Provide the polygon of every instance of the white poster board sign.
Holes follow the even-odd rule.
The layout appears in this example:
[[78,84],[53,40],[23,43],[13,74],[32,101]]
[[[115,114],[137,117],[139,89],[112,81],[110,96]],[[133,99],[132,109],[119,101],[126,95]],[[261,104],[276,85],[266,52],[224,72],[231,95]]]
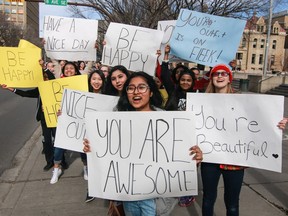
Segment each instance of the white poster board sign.
[[210,66],[214,66],[217,64],[224,63],[228,64],[234,58],[238,48],[246,22],[246,21],[238,19],[217,16],[185,9],[181,9],[180,13],[177,20],[176,25],[171,38],[171,55],[174,55],[182,59],[204,65]]
[[118,65],[124,65],[128,70],[135,71],[143,71],[153,76],[155,72],[156,63],[157,57],[156,53],[160,46],[163,36],[163,32],[158,30],[128,25],[117,23],[110,23],[105,36],[105,45],[103,49],[102,58],[102,64],[107,65],[113,66]]
[[113,111],[113,109],[116,105],[118,101],[119,97],[92,93],[80,91],[75,90],[65,89],[63,94],[61,108],[62,114],[58,117],[58,121],[54,146],[57,147],[74,151],[83,152],[83,140],[86,134],[86,128],[84,119],[88,111],[94,111],[92,112],[101,111]]
[[95,44],[97,39],[98,25],[98,21],[94,20],[75,18],[69,18],[57,16],[44,16],[43,28],[45,44],[44,46],[47,56],[52,59],[73,61],[77,61],[81,60],[86,61],[96,61],[96,51]]
[[283,119],[284,96],[277,96],[253,94],[205,94],[189,93],[187,96],[187,110],[193,112],[195,116],[196,128],[196,141],[203,152],[203,162],[209,162],[223,164],[227,164],[258,168],[272,171],[281,172],[282,162],[282,131],[277,126],[278,122]]
[[90,142],[91,152],[87,154],[89,178],[88,181],[89,195],[105,199],[116,200],[140,200],[158,197],[174,197],[188,195],[196,195],[198,192],[196,163],[189,154],[189,148],[195,144],[194,123],[192,112],[159,112],[89,112],[85,118],[87,131],[87,137]]
[[[170,39],[171,39],[174,28],[175,28],[176,20],[168,20],[164,21],[158,21],[158,24],[157,29],[164,32],[163,40],[162,40],[160,49],[161,51],[161,57],[160,55],[159,60],[161,63],[164,57],[165,51],[165,46],[168,44],[170,44]],[[169,58],[171,61],[172,56],[170,54]]]

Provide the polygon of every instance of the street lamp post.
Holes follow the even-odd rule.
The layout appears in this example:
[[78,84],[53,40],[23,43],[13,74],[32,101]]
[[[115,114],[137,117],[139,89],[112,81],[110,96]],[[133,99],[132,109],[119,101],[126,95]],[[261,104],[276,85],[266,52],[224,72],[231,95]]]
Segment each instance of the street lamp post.
[[273,4],[273,0],[270,0],[269,9],[268,28],[267,26],[268,30],[267,28],[266,42],[265,53],[264,59],[263,76],[265,77],[267,74],[268,58],[269,49],[270,45],[270,41],[271,27],[272,20]]

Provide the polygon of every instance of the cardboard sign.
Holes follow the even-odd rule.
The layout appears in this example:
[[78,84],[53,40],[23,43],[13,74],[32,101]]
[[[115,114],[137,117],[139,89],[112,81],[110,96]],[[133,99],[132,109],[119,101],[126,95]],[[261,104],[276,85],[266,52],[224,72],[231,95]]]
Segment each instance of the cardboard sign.
[[19,88],[30,88],[37,87],[39,82],[44,80],[43,79],[42,69],[38,61],[41,59],[41,48],[28,48],[6,47],[0,47],[0,83],[5,84],[10,87]]
[[187,110],[193,112],[195,116],[196,132],[196,141],[203,152],[203,162],[209,162],[213,163],[237,165],[241,166],[258,168],[272,171],[281,172],[282,162],[282,131],[277,126],[278,122],[283,118],[284,96],[278,96],[251,94],[206,94],[188,93],[187,98]]
[[94,111],[92,112],[103,111],[113,111],[113,109],[116,105],[118,101],[119,97],[93,93],[74,90],[66,89],[65,88],[62,99],[61,108],[62,114],[58,117],[58,121],[54,146],[57,147],[74,151],[83,152],[83,139],[86,138],[86,126],[84,120],[88,111]]
[[196,195],[198,192],[196,163],[189,154],[189,148],[194,145],[195,141],[193,116],[191,112],[158,112],[89,112],[86,116],[87,137],[90,142],[91,152],[87,153],[89,178],[88,183],[90,196],[113,200],[140,200],[158,197],[174,197],[188,195]]
[[60,103],[61,105],[62,97],[65,88],[73,89],[77,90],[88,91],[88,84],[87,79],[88,81],[87,75],[78,75],[80,76],[75,76],[45,81],[39,83],[39,89],[40,95],[42,102],[42,108],[44,112],[45,120],[48,128],[57,126],[57,113],[61,108]]
[[185,9],[181,9],[180,13],[177,20],[176,25],[171,38],[171,55],[174,55],[182,59],[208,66],[214,66],[220,63],[224,63],[228,64],[235,57],[246,22],[247,21],[232,18],[222,17],[192,11]]
[[74,18],[69,18],[54,16],[45,16],[43,26],[44,33],[45,45],[44,45],[47,56],[52,59],[74,61],[82,60],[87,61],[96,61],[96,51],[95,44],[97,39],[98,25],[98,20],[93,20]]
[[163,36],[163,32],[152,29],[116,23],[110,23],[110,24],[106,33],[105,38],[106,45],[104,47],[102,55],[102,64],[107,65],[113,66],[118,65],[124,65],[128,70],[135,71],[142,71],[146,72],[151,75],[154,75],[155,71],[156,63],[157,58],[156,53],[160,46]]

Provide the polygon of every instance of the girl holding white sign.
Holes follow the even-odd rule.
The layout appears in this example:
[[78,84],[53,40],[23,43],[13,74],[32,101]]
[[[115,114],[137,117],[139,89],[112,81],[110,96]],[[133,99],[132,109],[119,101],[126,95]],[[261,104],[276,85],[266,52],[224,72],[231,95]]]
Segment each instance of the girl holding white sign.
[[[227,215],[239,215],[239,198],[244,175],[244,167],[235,166],[227,165],[223,165],[208,163],[201,163],[201,173],[203,185],[203,191],[202,214],[204,216],[213,216],[214,208],[214,204],[216,200],[217,196],[217,188],[220,176],[221,175],[223,176],[224,184],[224,200],[225,202]],[[232,73],[228,66],[221,64],[212,68],[210,75],[210,81],[206,90],[206,93],[234,93],[231,85],[232,81]]]
[[[203,162],[201,165],[201,174],[203,186],[202,216],[213,216],[214,209],[214,205],[217,197],[217,188],[220,176],[222,175],[224,183],[224,200],[226,208],[226,216],[239,216],[239,198],[243,181],[245,167],[230,165],[209,163]],[[211,69],[210,77],[210,81],[206,90],[206,93],[217,93],[228,94],[233,93],[233,89],[231,85],[232,81],[232,72],[228,66],[224,64],[218,64]],[[278,125],[278,127],[283,129],[286,123],[285,123],[284,118]]]
[[[65,162],[63,167],[64,150],[65,152],[65,150],[61,148],[55,147],[54,150],[54,168],[52,174],[51,181],[50,179],[50,184],[54,184],[57,183],[59,178],[62,173],[62,172],[61,165],[63,169],[68,168],[68,164],[67,166]],[[82,75],[81,74],[79,71],[77,66],[72,62],[66,62],[62,70],[63,77],[69,77],[78,75]],[[87,162],[86,155],[87,154],[81,153],[81,158],[84,165],[84,177],[86,180],[85,173],[85,166],[87,166]],[[87,179],[88,181],[88,176]]]
[[[189,70],[188,68],[184,67],[183,66],[183,70],[180,73],[179,77],[176,83],[176,88],[169,95],[169,97],[165,107],[166,110],[172,110],[185,111],[186,109],[186,96],[187,92],[191,92],[195,91],[193,90],[196,78],[195,77],[194,73]],[[195,196],[182,196],[184,197],[179,197],[178,205],[182,207],[187,207],[191,205],[195,200]]]
[[[162,97],[154,80],[152,77],[144,72],[136,72],[132,73],[125,83],[122,93],[117,105],[117,111],[163,111],[159,108],[162,104]],[[155,199],[145,199],[147,200],[133,201],[124,201],[123,203],[125,214],[127,216],[156,215],[156,204]],[[198,162],[202,161],[202,152],[198,146],[194,146],[190,148],[190,155],[196,154],[192,158]],[[84,152],[90,152],[90,147],[89,142],[86,138],[83,143],[84,143]],[[168,212],[167,208],[173,208],[173,205],[169,206],[160,206],[165,209],[166,214]],[[161,215],[160,209],[159,211],[159,207],[157,204],[157,215]],[[164,205],[167,202],[163,202]]]
[[[89,92],[97,93],[101,94],[103,92],[105,85],[105,77],[102,71],[98,70],[93,70],[89,75],[88,80],[88,84]],[[95,197],[89,196],[88,190],[87,193],[85,201],[87,203],[92,201],[96,198]],[[84,167],[84,175],[86,175],[87,176],[86,178],[88,179],[88,169],[87,165],[85,166]],[[87,161],[87,157],[85,153],[86,162]]]

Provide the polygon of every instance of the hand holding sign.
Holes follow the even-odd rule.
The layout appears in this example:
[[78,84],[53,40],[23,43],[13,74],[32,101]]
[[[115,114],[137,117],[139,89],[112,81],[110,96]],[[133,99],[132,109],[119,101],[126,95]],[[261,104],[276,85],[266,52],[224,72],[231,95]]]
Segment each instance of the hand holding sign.
[[[282,137],[281,130],[275,126],[282,117],[284,98],[281,96],[261,95],[227,94],[198,94],[188,93],[187,98],[187,110],[193,111],[196,118],[196,141],[203,152],[204,156],[204,162],[237,165],[241,166],[252,167],[281,172],[282,158]],[[283,128],[286,119],[278,125]]]
[[157,57],[154,53],[159,49],[163,36],[163,32],[152,29],[145,28],[137,26],[126,25],[117,23],[110,23],[107,31],[105,37],[105,44],[102,55],[102,63],[105,65],[115,66],[116,65],[124,65],[128,69],[132,71],[144,71],[150,74],[150,75],[154,75]]

